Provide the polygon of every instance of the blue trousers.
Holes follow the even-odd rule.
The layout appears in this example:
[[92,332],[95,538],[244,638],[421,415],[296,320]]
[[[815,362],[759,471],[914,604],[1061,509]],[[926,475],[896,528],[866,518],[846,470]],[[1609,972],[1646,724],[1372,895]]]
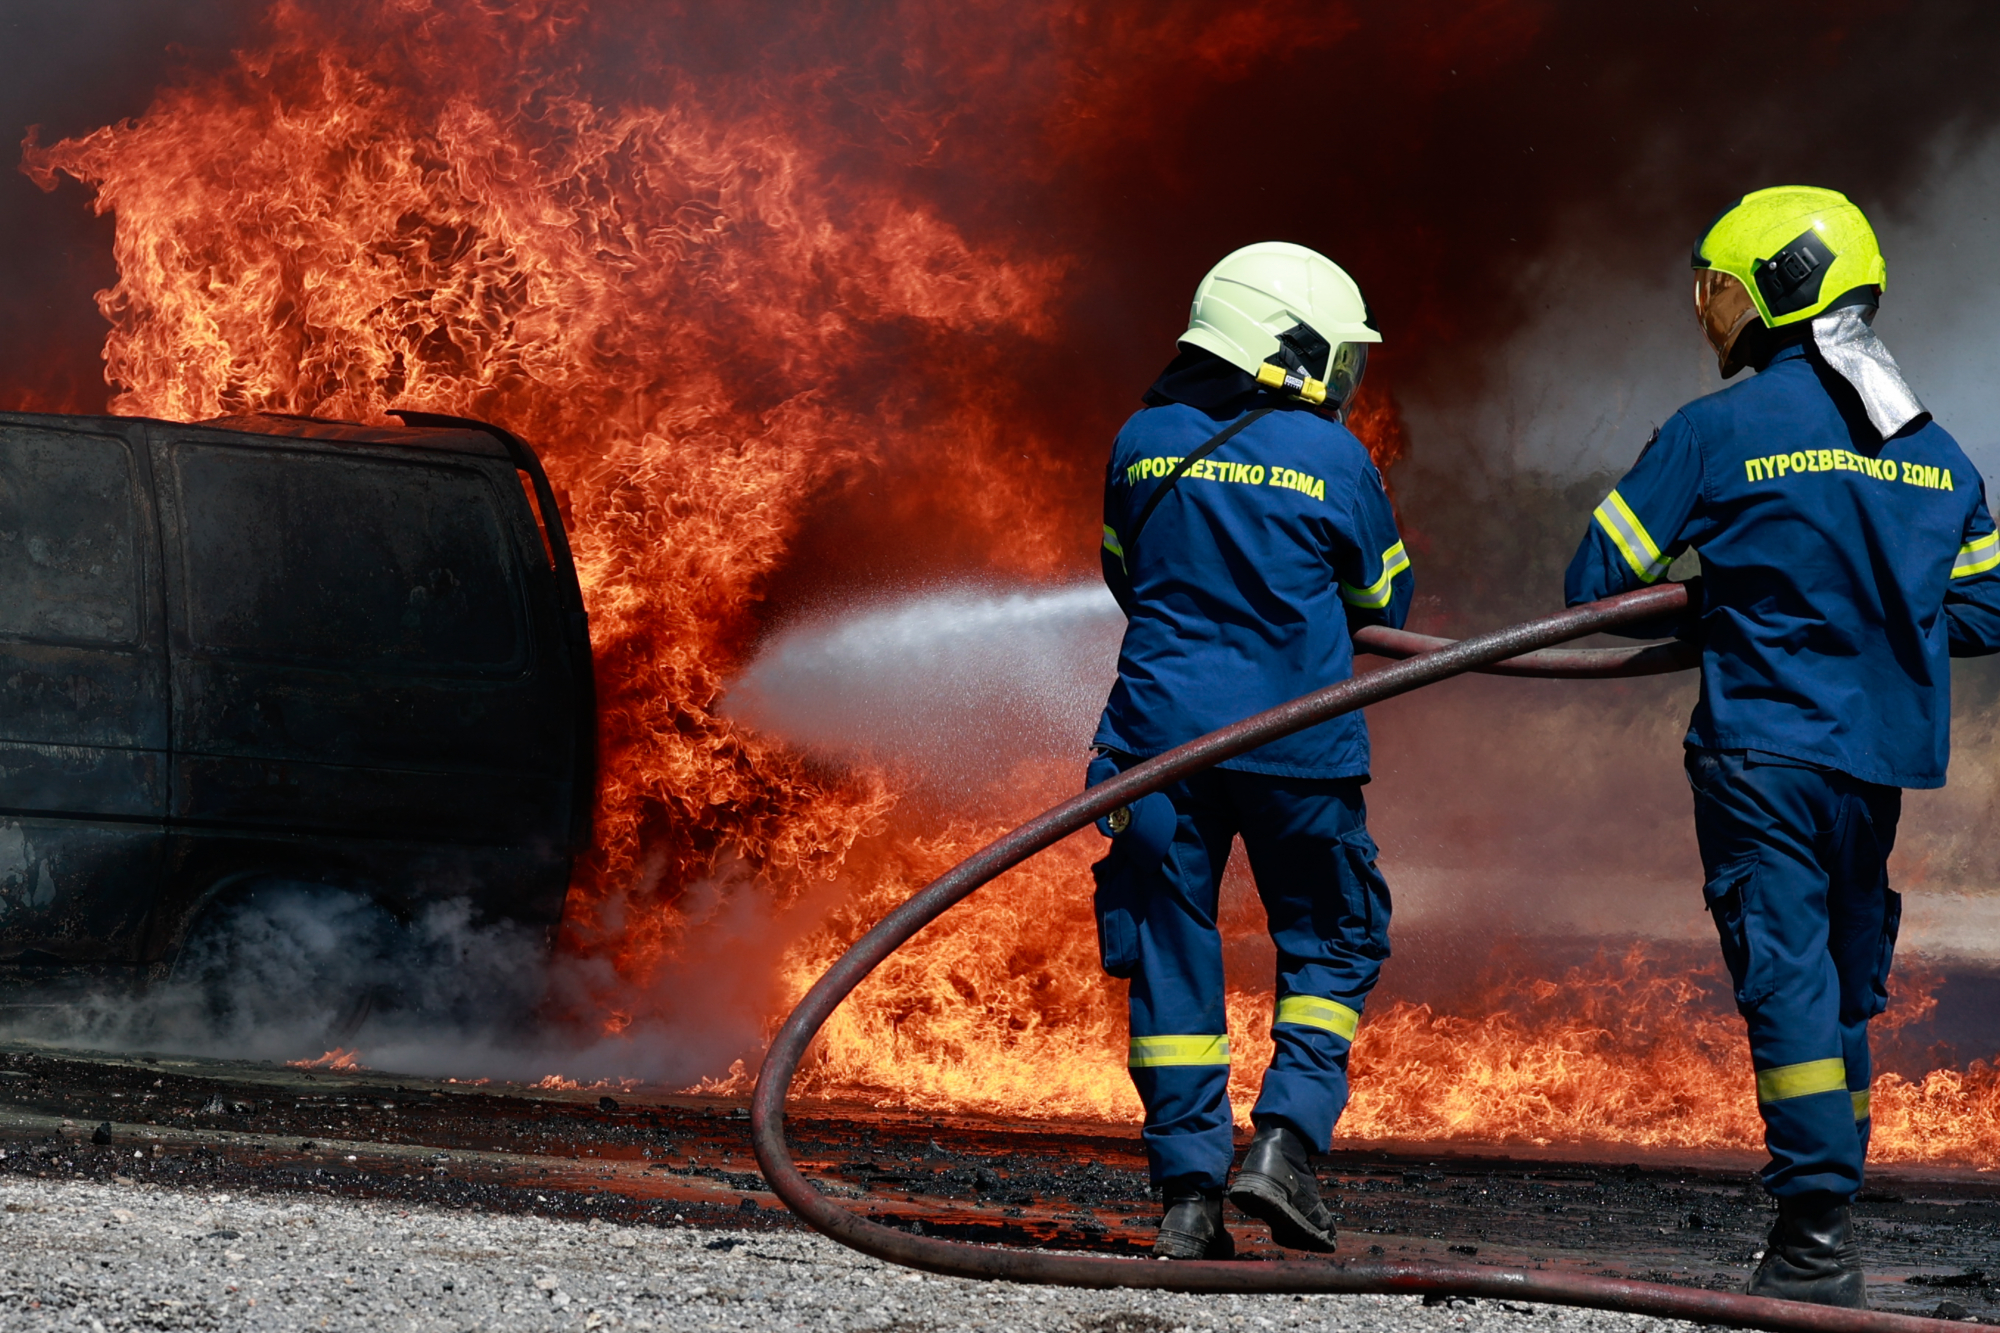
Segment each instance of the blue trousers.
[[1870,1053],[1867,1024],[1887,1006],[1887,983],[1901,911],[1901,897],[1888,887],[1886,866],[1901,811],[1901,789],[1867,783],[1834,771],[1755,751],[1711,751],[1689,747],[1686,761],[1705,876],[1704,898],[1718,931],[1739,1011],[1746,1021],[1770,1160],[1761,1175],[1766,1189],[1779,1198],[1824,1192],[1850,1199],[1861,1186],[1869,1132]]
[[[1276,948],[1276,1049],[1252,1117],[1260,1125],[1281,1121],[1324,1151],[1348,1096],[1346,1066],[1360,1014],[1388,953],[1390,893],[1376,866],[1376,848],[1367,831],[1360,780],[1310,780],[1213,769],[1166,791],[1175,818],[1166,848],[1121,836],[1094,869],[1102,961],[1111,975],[1129,978],[1130,1072],[1147,1112],[1143,1137],[1155,1183],[1177,1181],[1212,1190],[1224,1187],[1233,1157],[1222,947],[1216,920],[1220,884],[1235,836],[1242,836]],[[1091,784],[1135,761],[1105,754],[1091,768]]]

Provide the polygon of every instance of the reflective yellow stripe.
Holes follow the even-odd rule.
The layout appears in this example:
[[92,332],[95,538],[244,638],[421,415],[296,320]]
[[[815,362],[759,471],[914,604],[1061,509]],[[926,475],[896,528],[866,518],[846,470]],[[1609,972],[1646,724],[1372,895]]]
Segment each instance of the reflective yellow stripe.
[[1318,997],[1296,995],[1283,997],[1278,1003],[1275,1022],[1314,1027],[1328,1031],[1351,1041],[1356,1033],[1360,1016],[1358,1012],[1342,1004]]
[[1392,582],[1397,575],[1411,567],[1403,542],[1399,541],[1382,553],[1383,573],[1377,581],[1366,588],[1344,583],[1339,584],[1339,595],[1349,604],[1369,609],[1383,609],[1392,600]]
[[1820,1060],[1762,1070],[1757,1073],[1758,1097],[1761,1104],[1833,1091],[1847,1091],[1845,1063],[1841,1057]]
[[1131,1038],[1128,1063],[1131,1068],[1172,1066],[1227,1066],[1229,1062],[1229,1041],[1226,1035],[1170,1035]]
[[1959,578],[1981,573],[2000,565],[2000,532],[1986,534],[1961,547],[1952,571],[1952,578]]
[[1594,517],[1613,541],[1642,582],[1651,583],[1658,580],[1671,564],[1626,502],[1614,489],[1594,512]]
[[1103,528],[1103,548],[1123,560],[1124,553],[1118,539],[1118,533],[1110,526],[1106,524]]
[[1870,1119],[1870,1093],[1866,1090],[1850,1093],[1853,1107],[1853,1116],[1856,1121]]

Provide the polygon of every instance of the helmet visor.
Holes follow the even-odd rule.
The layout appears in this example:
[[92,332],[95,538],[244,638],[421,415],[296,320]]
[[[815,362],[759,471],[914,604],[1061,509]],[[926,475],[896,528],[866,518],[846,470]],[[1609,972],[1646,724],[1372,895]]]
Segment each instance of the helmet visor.
[[1732,275],[1717,269],[1704,269],[1697,272],[1694,284],[1695,313],[1706,337],[1717,356],[1719,369],[1726,379],[1744,367],[1732,356],[1744,331],[1754,323],[1761,323],[1761,317],[1745,285]]
[[1345,406],[1363,378],[1368,357],[1369,343],[1343,342],[1336,345],[1329,360],[1326,378],[1329,401]]

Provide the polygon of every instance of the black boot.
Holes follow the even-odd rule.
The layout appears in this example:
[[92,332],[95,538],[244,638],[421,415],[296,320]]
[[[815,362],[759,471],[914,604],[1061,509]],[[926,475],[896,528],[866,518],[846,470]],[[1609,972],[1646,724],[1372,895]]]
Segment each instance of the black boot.
[[1221,1196],[1168,1181],[1164,1188],[1166,1209],[1153,1249],[1156,1259],[1232,1259],[1235,1253],[1233,1239],[1224,1227]]
[[1316,1178],[1308,1162],[1308,1147],[1303,1137],[1285,1125],[1271,1125],[1258,1129],[1229,1194],[1230,1201],[1243,1211],[1269,1225],[1274,1240],[1284,1247],[1328,1253],[1336,1248],[1333,1213],[1320,1199]]
[[1773,1226],[1762,1261],[1746,1286],[1747,1294],[1850,1308],[1867,1308],[1864,1277],[1848,1203],[1828,1193],[1779,1200],[1779,1215]]

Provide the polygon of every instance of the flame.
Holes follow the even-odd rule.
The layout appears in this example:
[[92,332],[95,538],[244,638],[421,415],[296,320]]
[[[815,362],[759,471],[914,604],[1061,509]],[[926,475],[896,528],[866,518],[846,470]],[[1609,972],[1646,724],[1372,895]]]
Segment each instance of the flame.
[[[599,1090],[614,1089],[620,1091],[629,1091],[638,1086],[640,1081],[632,1079],[600,1079],[587,1082],[557,1074],[549,1074],[527,1086],[543,1090]],[[474,1080],[481,1085],[489,1080]]]
[[314,1059],[286,1061],[288,1067],[304,1069],[357,1070],[366,1068],[361,1064],[358,1050],[343,1048],[335,1048]]
[[[810,531],[858,488],[898,482],[863,541],[927,568],[974,568],[1030,582],[1074,574],[1094,560],[1094,468],[1076,465],[1042,399],[1079,365],[1062,293],[1088,267],[1026,221],[1007,228],[927,194],[923,176],[970,99],[873,91],[841,103],[842,69],[811,67],[793,77],[689,72],[647,40],[631,44],[643,78],[620,72],[626,14],[510,1],[438,8],[403,0],[319,6],[280,0],[233,65],[161,91],[145,116],[47,146],[29,136],[23,168],[48,189],[66,174],[114,218],[118,283],[99,295],[113,411],[188,420],[266,410],[381,422],[398,406],[490,418],[537,442],[563,496],[591,614],[603,716],[599,843],[571,893],[567,948],[607,966],[588,1002],[606,1035],[685,1031],[684,996],[655,984],[688,947],[695,887],[754,897],[772,918],[809,907],[819,926],[779,941],[768,1010],[780,1014],[850,941],[915,888],[1079,781],[1081,766],[1017,773],[1011,801],[937,817],[906,804],[891,774],[819,765],[719,716],[716,703],[764,623],[763,601]],[[1481,1013],[1388,1002],[1371,1013],[1354,1057],[1355,1093],[1344,1134],[1742,1148],[1759,1138],[1740,1026],[1700,1005],[1717,978],[1663,967],[1640,951],[1549,979],[1496,982]],[[1096,968],[1085,835],[1008,874],[916,939],[835,1014],[804,1078],[810,1088],[894,1105],[1132,1121],[1139,1110],[1123,1068],[1123,991]],[[1152,21],[1111,5],[1060,20],[1059,8],[996,7],[950,60],[902,63],[918,86],[987,89],[995,122],[1020,127],[1014,68],[992,54],[1022,32],[1056,33],[1058,56],[1017,80],[1049,109],[1035,141],[1057,156],[1107,142],[1164,87],[1238,79],[1274,40],[1336,42],[1343,23],[1174,11]],[[1980,1064],[1874,1088],[1877,1157],[2000,1163],[2000,1076]],[[1378,370],[1351,419],[1384,468],[1404,454],[1406,434]],[[1269,997],[1231,995],[1240,1109],[1268,1047]],[[1262,921],[1239,907],[1224,922],[1232,941],[1255,936]],[[742,1091],[751,1075],[741,1061],[702,1088]],[[992,187],[1032,184],[1037,167],[1013,165]],[[552,1073],[538,1087],[587,1086]]]
[[[450,41],[405,5],[381,4],[340,39],[303,8],[276,6],[273,43],[217,83],[165,92],[145,118],[26,154],[27,170],[46,186],[60,170],[91,184],[99,211],[115,212],[119,284],[100,295],[113,411],[186,420],[263,410],[382,422],[393,405],[491,417],[540,442],[567,501],[600,667],[605,759],[598,856],[571,910],[576,931],[637,975],[675,946],[674,894],[728,850],[756,867],[781,899],[837,867],[858,839],[877,830],[894,797],[874,775],[812,775],[796,758],[717,719],[712,709],[754,623],[755,603],[810,502],[832,482],[898,451],[954,457],[972,533],[991,532],[995,566],[1046,573],[1061,543],[1051,531],[997,531],[993,511],[1039,512],[1021,469],[985,464],[979,445],[1007,431],[996,404],[973,387],[914,383],[907,367],[972,339],[1038,338],[1050,330],[1044,299],[1063,263],[974,244],[920,203],[822,188],[836,173],[777,111],[741,94],[728,105],[597,107],[569,67],[508,85],[512,104],[493,105],[490,74],[459,58],[463,47],[534,60],[545,37],[478,9],[450,22]],[[608,927],[597,914],[614,891],[661,901]]]

